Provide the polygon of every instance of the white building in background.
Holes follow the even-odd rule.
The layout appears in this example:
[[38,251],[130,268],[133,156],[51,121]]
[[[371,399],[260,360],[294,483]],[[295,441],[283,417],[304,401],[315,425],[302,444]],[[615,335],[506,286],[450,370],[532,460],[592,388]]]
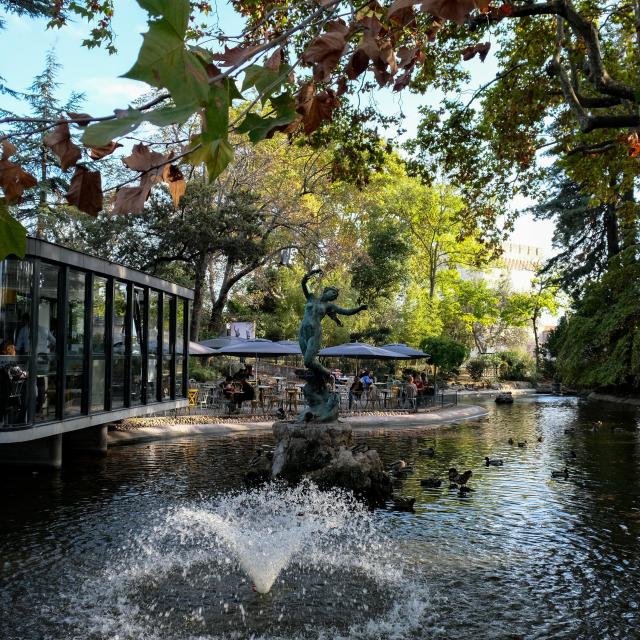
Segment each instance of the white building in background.
[[[494,285],[503,279],[508,281],[513,292],[529,292],[537,272],[546,260],[545,253],[541,247],[510,242],[503,242],[502,247],[502,254],[494,266],[482,271],[459,269],[463,279],[475,281],[484,280]],[[540,342],[544,343],[550,331],[557,326],[558,317],[545,312],[538,323]],[[527,347],[529,351],[533,352],[533,334],[531,330],[531,339]]]

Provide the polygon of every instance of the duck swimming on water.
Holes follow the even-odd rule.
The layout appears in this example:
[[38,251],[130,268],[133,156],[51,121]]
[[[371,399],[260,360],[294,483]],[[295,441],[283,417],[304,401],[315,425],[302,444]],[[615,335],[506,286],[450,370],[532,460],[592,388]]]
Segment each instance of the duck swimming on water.
[[492,466],[503,466],[503,460],[501,459],[490,459],[489,457],[485,457],[485,464],[487,467]]

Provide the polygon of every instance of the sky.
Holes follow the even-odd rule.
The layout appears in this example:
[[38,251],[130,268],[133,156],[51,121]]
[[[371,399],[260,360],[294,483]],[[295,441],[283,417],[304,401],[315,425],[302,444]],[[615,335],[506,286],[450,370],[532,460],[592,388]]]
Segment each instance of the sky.
[[[107,115],[117,108],[123,108],[144,94],[148,88],[144,83],[119,77],[131,67],[136,58],[146,28],[146,15],[134,0],[115,0],[114,29],[117,35],[116,46],[119,52],[113,56],[101,49],[89,50],[81,45],[88,32],[87,25],[79,20],[70,23],[61,30],[46,30],[46,21],[18,17],[12,14],[4,16],[6,26],[4,31],[0,31],[0,60],[4,61],[0,73],[8,87],[18,90],[26,90],[35,75],[42,71],[46,53],[53,49],[61,66],[59,78],[61,84],[59,95],[64,98],[74,91],[86,94],[82,111],[96,115]],[[374,98],[387,114],[402,111],[404,126],[407,132],[403,137],[410,137],[415,131],[419,121],[418,110],[420,105],[438,100],[438,95],[418,96],[405,91],[395,95],[389,90],[382,90]],[[526,214],[519,217],[510,239],[514,242],[540,247],[548,254],[552,253],[551,241],[554,225],[548,221],[536,221]],[[474,80],[468,88],[468,94],[492,78],[495,73],[495,66],[490,53],[485,63],[475,60],[468,63]],[[240,33],[242,26],[240,20],[225,3],[212,2],[216,12],[209,20],[217,20],[225,32]],[[25,109],[9,96],[0,96],[0,107],[22,113]],[[511,204],[514,209],[521,210],[531,205],[531,201],[516,198]]]

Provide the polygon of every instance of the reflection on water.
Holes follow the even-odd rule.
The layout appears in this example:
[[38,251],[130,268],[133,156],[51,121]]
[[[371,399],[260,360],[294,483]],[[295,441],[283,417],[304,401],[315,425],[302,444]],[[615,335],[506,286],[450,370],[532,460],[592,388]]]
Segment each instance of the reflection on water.
[[[405,481],[399,493],[417,497],[415,514],[380,510],[371,515],[372,544],[354,549],[349,562],[310,562],[294,557],[267,595],[256,594],[233,558],[228,561],[207,554],[208,545],[166,528],[169,516],[185,508],[196,510],[227,492],[241,488],[241,475],[256,446],[269,440],[269,436],[207,437],[114,448],[106,459],[79,458],[73,468],[54,475],[23,473],[2,476],[0,531],[0,638],[23,640],[35,638],[173,638],[260,637],[445,638],[469,632],[480,638],[640,638],[640,420],[635,410],[565,398],[519,398],[511,407],[488,404],[489,417],[437,431],[397,430],[365,438],[389,462],[401,458],[413,463],[417,472]],[[463,498],[447,488],[446,473],[450,466],[473,470],[472,493]],[[148,565],[141,561],[160,538],[163,542],[162,558],[184,557],[164,572],[158,559]],[[422,489],[419,478],[439,475],[444,481],[441,489]],[[135,582],[120,579],[128,568],[144,567]],[[484,456],[503,458],[504,467],[484,467]],[[569,479],[551,479],[551,471],[569,468]],[[420,457],[420,449],[431,446],[437,450],[434,458]],[[508,438],[529,443],[524,449],[509,445]]]

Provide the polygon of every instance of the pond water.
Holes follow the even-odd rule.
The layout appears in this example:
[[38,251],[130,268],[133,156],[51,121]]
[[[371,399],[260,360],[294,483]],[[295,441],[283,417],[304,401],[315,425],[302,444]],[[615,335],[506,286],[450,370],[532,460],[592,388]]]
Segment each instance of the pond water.
[[[480,638],[640,638],[640,414],[636,410],[570,398],[542,397],[518,398],[512,406],[487,405],[489,416],[434,431],[397,429],[356,436],[378,450],[388,464],[401,457],[417,469],[397,492],[416,497],[415,514],[379,509],[371,513],[338,493],[323,494],[310,487],[295,490],[243,492],[242,475],[256,447],[270,442],[270,436],[200,437],[114,448],[105,459],[78,458],[60,473],[5,472],[0,478],[0,637],[4,640],[56,639],[97,639],[328,638],[450,638],[464,634]],[[447,468],[473,469],[469,486],[475,490],[464,498],[448,488]],[[418,479],[433,476],[444,478],[441,489],[422,489]],[[485,467],[484,456],[504,459],[503,467]],[[551,478],[551,472],[567,465],[569,478]],[[435,458],[423,457],[419,451],[433,445]],[[508,438],[529,443],[523,448],[508,444]]]

